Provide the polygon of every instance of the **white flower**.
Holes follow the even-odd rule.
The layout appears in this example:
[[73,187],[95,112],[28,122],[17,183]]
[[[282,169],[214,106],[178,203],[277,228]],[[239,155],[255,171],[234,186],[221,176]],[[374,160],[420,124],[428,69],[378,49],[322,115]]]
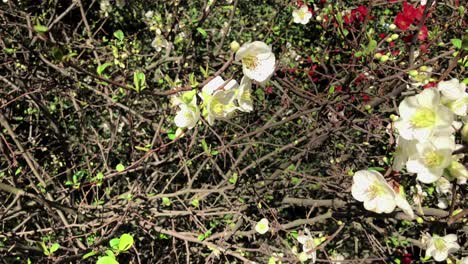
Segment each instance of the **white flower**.
[[157,35],[152,42],[151,45],[157,52],[160,52],[163,48],[167,48],[166,49],[169,47],[169,43],[164,37],[162,34],[157,34]]
[[454,117],[452,112],[446,107],[440,104],[440,96],[438,91],[434,89],[425,89],[419,94],[405,98],[399,105],[400,119],[395,122],[394,124],[399,133],[404,139],[409,140],[415,139],[421,141],[426,139],[436,131],[442,131],[450,135],[453,131],[451,127]]
[[395,199],[396,197],[395,193],[383,177],[379,172],[375,171],[360,170],[355,173],[353,177],[352,195],[355,199],[359,201],[364,202],[364,206],[366,210],[372,211],[376,213],[383,213],[381,212],[389,213],[393,211],[396,207],[396,203]]
[[253,109],[253,102],[251,94],[251,88],[252,84],[250,79],[248,77],[244,76],[241,80],[240,85],[237,91],[237,96],[236,96],[239,107],[239,110],[245,112],[251,112]]
[[310,20],[312,18],[312,14],[309,10],[308,6],[306,5],[302,5],[300,8],[296,9],[293,10],[292,14],[294,22],[294,23],[307,24]]
[[320,245],[323,240],[320,238],[317,239],[313,238],[309,230],[310,229],[305,228],[304,230],[304,234],[297,237],[298,242],[303,245],[302,246],[303,251],[300,255],[299,253],[299,258],[306,259],[300,261],[304,261],[310,259],[311,259],[312,263],[315,263],[316,259],[316,250],[315,250],[318,245]]
[[436,235],[432,237],[429,236],[427,243],[426,254],[426,258],[432,257],[438,262],[446,260],[449,254],[458,251],[460,247],[457,241],[457,236],[454,234],[450,234],[443,237],[440,237]]
[[144,14],[145,18],[150,19],[152,19],[154,15],[154,11],[150,10],[148,11]]
[[458,157],[453,156],[454,159],[451,163],[447,169],[448,169],[449,176],[457,179],[457,183],[460,184],[466,184],[468,177],[468,171],[465,166],[461,163],[459,161],[455,160]]
[[432,183],[438,180],[442,175],[444,171],[451,163],[452,159],[451,155],[455,147],[454,136],[433,136],[429,140],[416,144],[416,152],[411,155],[406,165],[408,172],[414,173],[418,174],[416,179],[424,183]]
[[447,209],[448,207],[448,199],[443,197],[439,198],[438,199],[437,207],[441,209]]
[[447,194],[451,193],[452,187],[452,185],[446,178],[442,177],[436,181],[436,191],[441,194]]
[[461,260],[461,264],[468,264],[468,257],[463,257]]
[[336,253],[331,256],[330,255],[330,260],[332,260],[331,263],[334,264],[339,264],[344,262],[341,262],[345,260],[345,258],[342,254]]
[[101,14],[102,14],[106,17],[108,17],[110,12],[112,11],[112,7],[110,1],[108,0],[101,0],[100,3],[100,10]]
[[209,124],[213,126],[215,119],[226,119],[232,116],[237,107],[234,102],[236,98],[236,92],[239,85],[236,80],[232,80],[226,83],[220,76],[217,76],[204,86],[200,95],[203,99],[205,108],[204,116],[206,116]]
[[268,219],[264,218],[262,218],[255,226],[255,231],[259,233],[260,234],[265,234],[269,229],[269,223]]
[[186,128],[190,129],[194,127],[197,123],[200,117],[200,111],[197,104],[196,90],[191,90],[193,91],[188,91],[181,94],[177,96],[173,96],[171,99],[173,106],[179,106],[179,110],[175,116],[174,121],[177,127],[182,128]]
[[263,42],[259,41],[253,41],[255,42],[247,43],[243,44],[236,53],[235,57],[236,61],[242,61],[243,73],[249,78],[261,83],[266,81],[273,75],[275,68],[275,56],[272,51],[270,46]]
[[191,106],[184,104],[180,104],[180,109],[176,115],[174,119],[174,121],[177,127],[182,128],[186,128],[190,129],[194,127],[197,123],[200,117],[200,112],[198,106]]
[[460,81],[455,78],[448,81],[439,82],[437,88],[442,94],[441,102],[445,105],[457,115],[462,116],[466,116],[468,111],[468,94],[466,91],[466,84],[458,82]]

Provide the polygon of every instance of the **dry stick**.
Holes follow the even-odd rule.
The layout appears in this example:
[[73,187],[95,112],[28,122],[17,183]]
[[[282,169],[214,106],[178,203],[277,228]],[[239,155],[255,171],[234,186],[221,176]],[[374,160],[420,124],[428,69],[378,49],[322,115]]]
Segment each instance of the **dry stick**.
[[228,34],[233,20],[238,3],[238,0],[235,0],[234,2],[232,11],[231,11],[227,26],[227,30],[225,34],[222,35],[220,43],[218,45],[215,50],[214,55],[216,56],[219,52],[223,45],[226,37]]
[[143,227],[145,225],[149,225],[157,232],[165,234],[181,240],[199,244],[203,245],[211,249],[215,249],[227,255],[229,255],[244,261],[244,263],[250,263],[250,261],[244,257],[237,253],[233,251],[210,242],[205,241],[201,241],[197,238],[189,235],[184,234],[171,230],[165,229],[154,224],[138,216],[143,223]]
[[[30,153],[23,147],[21,143],[17,138],[14,132],[3,114],[4,113],[0,113],[0,124],[6,129],[8,133],[15,143],[18,149],[20,150],[21,154],[30,168],[36,178],[43,187],[46,188],[46,183],[41,175],[36,168],[34,164],[38,164]],[[57,213],[65,226],[70,226],[65,216],[62,211],[57,209]],[[79,240],[75,239],[76,244],[82,249],[86,249],[85,245]],[[52,202],[55,202],[51,194],[47,192],[45,197]],[[73,236],[73,232],[69,229],[68,230],[71,236]]]
[[[285,197],[281,203],[294,205],[305,206],[328,207],[332,207],[336,209],[343,208],[350,204],[344,201],[338,199],[328,200],[317,200],[305,199],[299,198]],[[423,216],[435,216],[443,218],[449,216],[449,212],[442,210],[434,208],[423,208]],[[397,213],[399,219],[402,215],[398,214]],[[413,209],[417,212],[416,208]]]
[[434,0],[428,0],[425,7],[421,20],[420,20],[415,33],[414,34],[412,38],[409,55],[409,63],[410,67],[412,67],[414,63],[414,55],[416,44],[420,31],[422,27],[423,26],[428,14]]

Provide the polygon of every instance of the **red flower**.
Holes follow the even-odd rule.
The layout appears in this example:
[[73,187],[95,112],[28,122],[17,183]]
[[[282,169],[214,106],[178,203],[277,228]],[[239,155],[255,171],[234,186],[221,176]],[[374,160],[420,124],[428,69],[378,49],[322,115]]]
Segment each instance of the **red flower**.
[[264,88],[265,95],[266,94],[272,94],[273,93],[273,89],[272,86],[268,86]]
[[367,102],[371,99],[370,98],[368,95],[364,94],[360,95],[362,96],[362,100],[365,102]]
[[311,76],[313,76],[315,73],[317,66],[318,65],[312,65],[309,71],[308,70],[308,75]]
[[358,7],[352,10],[351,15],[352,13],[352,17],[353,15],[355,19],[361,21],[359,22],[363,22],[364,21],[366,16],[367,16],[368,11],[366,6],[361,5],[361,6]]
[[423,53],[427,53],[428,49],[427,45],[425,44],[421,44],[420,47],[420,51]]
[[388,36],[384,33],[380,33],[379,35],[380,39],[384,39]]
[[394,24],[400,29],[404,31],[408,29],[413,22],[414,21],[414,17],[408,17],[403,13],[398,13],[395,18]]
[[428,30],[426,26],[424,24],[421,28],[421,30],[420,30],[418,35],[418,39],[422,41],[425,40],[428,36]]

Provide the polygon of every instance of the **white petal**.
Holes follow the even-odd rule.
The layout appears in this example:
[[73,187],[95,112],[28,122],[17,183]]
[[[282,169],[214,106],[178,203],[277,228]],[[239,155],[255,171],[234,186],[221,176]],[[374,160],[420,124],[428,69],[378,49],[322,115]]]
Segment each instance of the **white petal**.
[[458,80],[454,78],[448,81],[444,81],[440,82],[439,83],[437,87],[444,97],[445,97],[450,100],[455,100],[459,99],[462,95],[464,91],[460,91],[460,84]]
[[435,89],[426,89],[417,95],[416,96],[418,102],[420,106],[429,108],[433,108],[435,106],[439,104],[440,97],[439,92]]
[[202,89],[203,92],[209,94],[207,95],[211,95],[215,92],[214,91],[221,87],[224,83],[225,82],[222,77],[218,76],[217,76],[214,78],[205,85]]

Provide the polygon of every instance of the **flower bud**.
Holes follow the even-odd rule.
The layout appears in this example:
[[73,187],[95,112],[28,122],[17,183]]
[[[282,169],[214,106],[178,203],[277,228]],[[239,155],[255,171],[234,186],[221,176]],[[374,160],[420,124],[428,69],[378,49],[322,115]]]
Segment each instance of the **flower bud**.
[[407,73],[412,77],[414,77],[418,75],[418,71],[416,70],[411,70]]
[[389,60],[389,56],[387,55],[382,55],[380,59],[381,62],[385,62]]
[[399,35],[397,34],[392,34],[391,37],[392,40],[395,40],[399,38]]
[[394,24],[390,24],[389,27],[390,30],[394,30],[398,27]]
[[240,48],[240,44],[236,41],[232,41],[230,44],[230,48],[232,52],[238,52],[236,51]]
[[375,53],[374,58],[376,59],[380,59],[382,57],[382,53]]

